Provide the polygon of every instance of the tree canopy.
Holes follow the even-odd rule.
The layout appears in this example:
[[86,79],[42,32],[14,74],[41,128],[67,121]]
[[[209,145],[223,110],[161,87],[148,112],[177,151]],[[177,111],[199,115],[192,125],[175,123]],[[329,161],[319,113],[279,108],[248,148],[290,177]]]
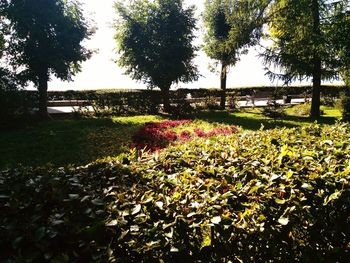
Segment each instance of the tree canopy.
[[153,1],[135,0],[126,5],[120,2],[116,4],[116,8],[119,18],[115,24],[116,33],[115,38],[117,42],[117,49],[119,54],[118,63],[132,78],[146,83],[151,87],[157,87],[161,89],[163,93],[164,108],[167,112],[170,106],[169,101],[169,89],[173,83],[184,82],[189,82],[197,79],[197,70],[193,62],[195,55],[196,48],[192,43],[195,37],[194,33],[196,28],[194,16],[194,7],[183,8],[183,0],[157,0]]
[[31,81],[36,85],[39,91],[39,113],[44,116],[47,115],[47,84],[52,74],[63,80],[71,80],[72,76],[80,71],[80,62],[84,61],[90,57],[91,52],[82,46],[82,41],[89,38],[92,32],[89,28],[88,22],[83,16],[80,3],[74,0],[57,0],[53,1],[41,0],[11,0],[6,2],[4,9],[4,15],[9,20],[11,37],[8,46],[6,50],[11,66],[17,70],[26,80]]
[[205,5],[205,10],[203,18],[206,29],[204,40],[205,41],[204,50],[207,55],[221,64],[221,77],[220,75],[222,93],[221,100],[221,107],[225,108],[226,95],[225,93],[228,68],[235,65],[239,59],[240,55],[247,52],[248,47],[256,44],[261,35],[265,12],[264,12],[270,1],[249,1],[245,0],[241,1],[215,0],[206,0]]
[[270,17],[269,24],[270,35],[273,45],[267,51],[265,55],[265,61],[268,66],[277,66],[283,72],[276,74],[271,71],[269,73],[272,78],[278,77],[288,83],[294,80],[299,80],[312,78],[313,82],[313,93],[311,115],[317,118],[320,114],[320,88],[322,80],[330,80],[338,77],[342,66],[344,65],[347,56],[341,55],[345,50],[348,50],[348,36],[342,27],[349,23],[342,18],[346,13],[348,1],[335,1],[305,0],[294,1],[292,0],[280,0],[274,2],[270,7],[269,13]]

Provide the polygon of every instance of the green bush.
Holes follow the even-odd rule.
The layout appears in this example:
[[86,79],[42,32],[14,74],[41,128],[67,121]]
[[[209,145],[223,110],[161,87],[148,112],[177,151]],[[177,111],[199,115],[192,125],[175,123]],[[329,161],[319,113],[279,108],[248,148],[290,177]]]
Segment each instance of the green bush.
[[343,120],[349,122],[350,120],[350,90],[348,89],[347,88],[343,94],[342,93],[341,100],[341,104],[342,116]]
[[83,168],[51,170],[19,170],[3,172],[0,178],[1,199],[0,244],[7,252],[0,255],[0,259],[9,262],[46,262],[108,262],[235,262],[350,262],[350,213],[350,124],[342,124],[323,127],[315,124],[307,127],[242,133],[210,139],[200,139],[170,148],[152,155],[135,151],[117,158],[100,161]]
[[12,74],[8,71],[0,68],[0,127],[4,127],[7,128],[20,125],[22,121],[23,122],[28,121],[33,114],[33,110],[37,104],[37,97],[35,93],[25,91],[18,88],[25,84],[16,76]]
[[302,104],[296,105],[289,109],[289,113],[292,115],[299,116],[309,116],[310,114],[311,108],[311,104],[309,103],[306,103]]

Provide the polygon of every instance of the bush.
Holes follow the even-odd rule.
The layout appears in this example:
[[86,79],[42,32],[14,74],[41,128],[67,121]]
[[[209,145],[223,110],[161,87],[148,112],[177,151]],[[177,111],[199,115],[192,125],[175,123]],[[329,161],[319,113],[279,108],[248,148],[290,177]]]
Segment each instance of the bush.
[[291,262],[350,262],[350,213],[350,124],[339,124],[324,127],[316,125],[299,128],[249,132],[215,138],[202,138],[153,154],[132,152],[114,159],[107,159],[82,168],[59,170],[22,169],[3,172],[0,178],[1,199],[0,244],[3,249],[0,259],[9,262],[72,262]]
[[21,85],[23,85],[23,82],[10,72],[4,69],[0,69],[0,127],[4,127],[9,128],[20,125],[22,121],[23,122],[28,121],[33,114],[33,110],[37,104],[37,98],[33,93],[22,90],[18,90]]
[[350,91],[349,89],[345,89],[347,90],[342,94],[341,98],[341,102],[342,118],[345,121],[349,122],[350,120]]
[[309,116],[310,114],[311,108],[311,104],[309,103],[306,103],[302,104],[296,105],[289,109],[290,114],[297,116]]
[[237,127],[233,126],[222,127],[218,127],[206,132],[201,129],[197,128],[194,129],[193,133],[190,131],[185,129],[178,133],[172,129],[176,127],[192,123],[192,120],[176,120],[178,121],[173,121],[151,122],[147,123],[140,128],[133,136],[132,147],[136,147],[139,151],[145,149],[151,151],[156,151],[165,148],[171,144],[173,144],[177,141],[182,142],[188,141],[189,139],[197,136],[207,138],[214,137],[220,135],[230,135],[238,132]]
[[[288,113],[295,116],[306,117],[310,116],[311,108],[311,103],[306,103],[302,104],[296,105],[288,109]],[[320,114],[323,115],[324,113],[324,112],[321,108],[320,110]]]

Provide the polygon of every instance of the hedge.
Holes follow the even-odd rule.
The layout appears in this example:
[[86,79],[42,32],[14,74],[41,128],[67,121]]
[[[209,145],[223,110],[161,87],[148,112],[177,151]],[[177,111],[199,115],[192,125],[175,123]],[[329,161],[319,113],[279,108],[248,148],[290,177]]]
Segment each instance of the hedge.
[[0,220],[0,245],[3,251],[0,255],[0,261],[7,262],[261,262],[350,262],[350,143],[350,125],[320,126],[315,124],[307,127],[241,133],[213,138],[197,139],[154,154],[132,151],[115,159],[100,160],[85,167],[53,169],[49,168],[25,168],[3,171],[0,176],[0,206],[2,213]]
[[[89,90],[85,91],[52,91],[48,92],[48,101],[75,100],[87,100],[93,107],[95,115],[99,116],[104,115],[116,115],[120,116],[125,115],[156,114],[160,112],[162,101],[162,96],[160,90]],[[219,109],[219,98],[222,92],[220,89],[179,89],[170,91],[171,100],[173,107],[172,114],[176,116],[185,116],[191,114],[196,109]],[[2,90],[0,96],[2,102],[0,107],[3,120],[13,118],[13,115],[29,115],[33,108],[37,108],[38,100],[38,92],[22,90],[18,91],[7,91]],[[311,96],[311,87],[307,86],[299,86],[297,87],[261,87],[237,88],[227,89],[227,102],[229,106],[234,108],[237,98],[253,95],[259,97],[274,97],[274,93],[278,92],[278,97],[285,95]],[[338,98],[340,93],[344,92],[345,87],[339,86],[322,86],[322,95],[326,102],[334,102],[334,98]],[[201,99],[194,108],[186,99],[189,96],[194,99]]]
[[[48,94],[50,100],[93,100],[100,96],[113,96],[126,97],[132,94],[136,96],[141,93],[150,96],[154,99],[161,96],[161,92],[158,90],[138,90],[98,90],[76,91],[50,91]],[[277,90],[282,95],[302,95],[306,94],[311,95],[312,90],[312,86],[288,86],[284,87],[266,86],[260,87],[251,87],[231,88],[227,89],[227,95],[244,96],[254,94],[263,94],[272,95]],[[170,91],[172,99],[177,99],[185,97],[190,94],[192,98],[214,97],[218,97],[222,94],[220,89],[182,89],[172,90]],[[323,85],[321,88],[321,93],[325,96],[339,97],[340,95],[347,88],[344,86],[331,86]]]

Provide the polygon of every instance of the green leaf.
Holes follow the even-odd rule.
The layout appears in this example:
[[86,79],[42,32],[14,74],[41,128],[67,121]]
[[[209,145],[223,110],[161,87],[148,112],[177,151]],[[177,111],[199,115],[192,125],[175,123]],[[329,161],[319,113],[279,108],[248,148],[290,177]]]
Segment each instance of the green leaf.
[[66,254],[62,254],[58,256],[51,260],[51,263],[68,263],[70,260],[69,256]]
[[280,199],[276,198],[275,201],[276,203],[282,205],[286,203],[286,200],[282,199]]
[[37,242],[43,239],[45,235],[46,229],[45,227],[42,227],[38,228],[35,232],[34,236],[34,240]]
[[103,200],[101,199],[94,199],[90,202],[94,205],[99,206],[104,206],[105,204]]
[[140,212],[142,207],[140,206],[142,205],[139,204],[135,205],[131,212],[131,215],[135,215],[139,213]]
[[201,243],[201,249],[202,249],[206,247],[210,247],[212,244],[212,238],[211,234],[212,234],[211,228],[210,226],[206,226],[202,228],[203,232],[203,239]]
[[162,201],[158,201],[155,203],[158,208],[162,210],[163,208],[164,203]]
[[331,195],[326,197],[323,204],[325,206],[327,205],[332,201],[337,199],[342,195],[342,191],[336,191],[335,193],[331,194]]
[[213,217],[211,220],[211,223],[215,224],[219,224],[221,221],[221,217],[219,216],[215,216],[217,217]]
[[118,225],[118,220],[112,220],[108,222],[107,221],[106,226],[111,227]]
[[21,236],[19,237],[17,237],[12,243],[12,245],[13,249],[17,250],[19,248],[20,244],[23,239],[23,237]]
[[288,218],[284,218],[282,217],[278,219],[279,224],[283,225],[285,225],[283,226],[288,225],[289,221],[289,219]]
[[260,185],[252,187],[248,193],[248,194],[252,194],[256,192],[261,188],[262,188],[262,185]]

